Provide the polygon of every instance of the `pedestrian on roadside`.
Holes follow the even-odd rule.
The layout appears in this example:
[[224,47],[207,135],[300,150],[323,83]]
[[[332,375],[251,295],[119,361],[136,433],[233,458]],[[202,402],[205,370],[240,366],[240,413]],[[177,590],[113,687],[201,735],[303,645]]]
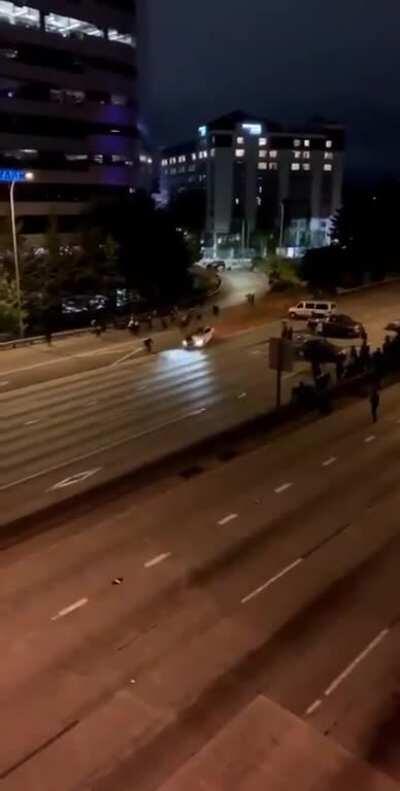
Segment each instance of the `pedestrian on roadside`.
[[336,363],[336,377],[338,383],[342,380],[344,373],[344,363],[342,355],[341,354],[337,356]]
[[376,423],[378,419],[378,411],[380,402],[380,398],[379,391],[377,387],[373,387],[370,394],[370,399],[371,415],[373,423]]
[[281,338],[283,339],[287,339],[288,335],[288,326],[286,321],[284,320],[282,323],[281,334]]
[[151,353],[153,348],[153,342],[152,338],[146,338],[143,343],[144,343],[145,350],[149,353]]
[[289,324],[287,331],[287,340],[289,341],[293,341],[293,327],[290,325]]

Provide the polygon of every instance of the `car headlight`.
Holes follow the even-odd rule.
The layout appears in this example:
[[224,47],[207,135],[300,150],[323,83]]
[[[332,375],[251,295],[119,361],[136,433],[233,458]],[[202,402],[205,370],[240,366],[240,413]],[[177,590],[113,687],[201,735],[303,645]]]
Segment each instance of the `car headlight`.
[[198,348],[202,348],[204,345],[204,340],[202,339],[197,339],[195,342],[196,347]]

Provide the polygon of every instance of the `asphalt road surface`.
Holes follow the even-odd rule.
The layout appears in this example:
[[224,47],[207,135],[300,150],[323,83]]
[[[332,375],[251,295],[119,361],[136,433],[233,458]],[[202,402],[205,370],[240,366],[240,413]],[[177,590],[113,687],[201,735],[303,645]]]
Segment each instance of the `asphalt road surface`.
[[383,394],[380,421],[372,427],[366,402],[359,402],[337,414],[281,436],[265,446],[164,491],[162,487],[127,495],[119,501],[58,517],[52,528],[0,553],[1,605],[0,609],[2,737],[0,741],[0,781],[5,791],[151,791],[161,787],[174,772],[259,694],[266,695],[399,779],[397,693],[399,682],[400,643],[398,582],[400,555],[398,464],[400,441],[400,388],[395,386]]
[[[2,523],[60,499],[85,487],[96,485],[155,460],[162,455],[188,446],[196,440],[212,435],[274,407],[275,400],[275,374],[268,369],[268,346],[265,329],[261,328],[201,351],[169,350],[139,363],[130,360],[98,370],[21,389],[0,395],[2,422],[0,457],[0,490],[2,501],[0,519]],[[283,397],[289,399],[297,373],[284,374]]]

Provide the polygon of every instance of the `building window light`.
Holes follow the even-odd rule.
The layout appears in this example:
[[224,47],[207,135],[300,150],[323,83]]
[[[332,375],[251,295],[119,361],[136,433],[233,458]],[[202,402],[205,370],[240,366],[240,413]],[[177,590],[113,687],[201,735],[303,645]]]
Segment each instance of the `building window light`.
[[332,160],[333,158],[333,153],[331,152],[325,152],[324,155],[324,159],[327,160]]
[[267,163],[265,162],[260,162],[258,165],[258,169],[261,170],[266,170],[267,168]]
[[238,143],[236,144],[240,146],[244,144],[244,138],[242,137],[238,137],[236,142]]
[[124,44],[132,47],[136,47],[136,40],[130,34],[122,33],[115,29],[108,29],[108,35],[107,33],[108,40]]
[[260,137],[259,140],[259,146],[266,146],[267,144],[267,138],[263,137]]
[[169,162],[171,164],[176,164],[176,158],[174,157],[170,157]]
[[294,139],[294,147],[299,147],[301,144],[301,140],[299,139]]
[[292,163],[291,166],[291,170],[294,171],[299,171],[300,169],[300,164],[298,163]]
[[186,157],[185,155],[181,155],[180,157],[179,155],[178,162],[181,163],[185,163],[186,161]]
[[112,158],[112,163],[116,164],[123,163],[124,163],[124,156],[117,154],[112,154],[111,160]]
[[309,163],[305,163],[302,165],[303,171],[310,171],[310,165]]
[[303,158],[306,159],[310,159],[310,151],[304,151],[303,154]]
[[266,149],[262,149],[260,150],[259,151],[259,158],[264,159],[262,158],[266,158]]
[[235,156],[238,158],[243,158],[245,154],[245,150],[242,148],[237,148],[235,151]]
[[277,158],[278,153],[277,150],[270,150],[269,153],[269,157],[272,159]]
[[93,156],[93,160],[95,164],[103,164],[104,160],[104,155],[102,154],[96,154]]
[[326,140],[325,145],[325,146],[327,149],[331,149],[332,147],[332,140]]
[[310,147],[310,141],[309,139],[305,139],[304,142],[304,146],[306,147]]
[[195,161],[197,160],[197,156],[196,153],[192,153],[192,160]]
[[120,129],[116,128],[111,128],[110,131],[110,133],[115,134],[120,134]]
[[323,168],[325,172],[326,171],[332,171],[332,164],[324,164]]
[[91,36],[104,38],[104,31],[91,23],[64,16],[51,12],[45,16],[45,31],[47,32],[58,33],[64,37],[68,37],[72,35],[77,36]]
[[278,169],[278,165],[277,162],[273,162],[269,163],[269,170],[272,171],[276,171]]
[[128,102],[128,100],[126,96],[118,94],[112,94],[111,97],[111,104],[115,106],[126,106]]
[[301,152],[299,151],[294,151],[294,157],[295,159],[299,159],[301,156]]
[[88,155],[86,154],[66,154],[66,160],[69,162],[87,161],[88,159]]
[[215,148],[212,148],[211,147],[210,152],[211,157],[215,157]]
[[0,2],[0,21],[5,21],[13,25],[17,25],[23,27],[40,27],[40,14],[39,10],[31,7],[18,5],[12,2]]
[[240,202],[238,197],[236,197],[235,200],[235,204],[238,205],[239,205]]

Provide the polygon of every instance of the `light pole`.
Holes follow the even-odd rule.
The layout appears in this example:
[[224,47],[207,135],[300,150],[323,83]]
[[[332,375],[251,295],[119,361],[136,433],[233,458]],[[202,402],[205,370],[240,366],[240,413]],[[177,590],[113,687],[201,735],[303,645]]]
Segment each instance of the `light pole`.
[[[15,213],[14,192],[16,183],[23,181],[31,181],[35,178],[33,172],[17,171],[10,170],[5,172],[9,177],[9,186],[10,208],[12,232],[13,247],[15,278],[17,297],[18,320],[19,326],[19,335],[22,339],[24,332],[22,308],[21,283],[19,261],[18,246],[16,224]],[[1,172],[0,177],[1,180]]]
[[280,226],[279,246],[280,250],[282,249],[283,245],[284,235],[285,213],[285,202],[282,200],[280,204],[281,211]]

